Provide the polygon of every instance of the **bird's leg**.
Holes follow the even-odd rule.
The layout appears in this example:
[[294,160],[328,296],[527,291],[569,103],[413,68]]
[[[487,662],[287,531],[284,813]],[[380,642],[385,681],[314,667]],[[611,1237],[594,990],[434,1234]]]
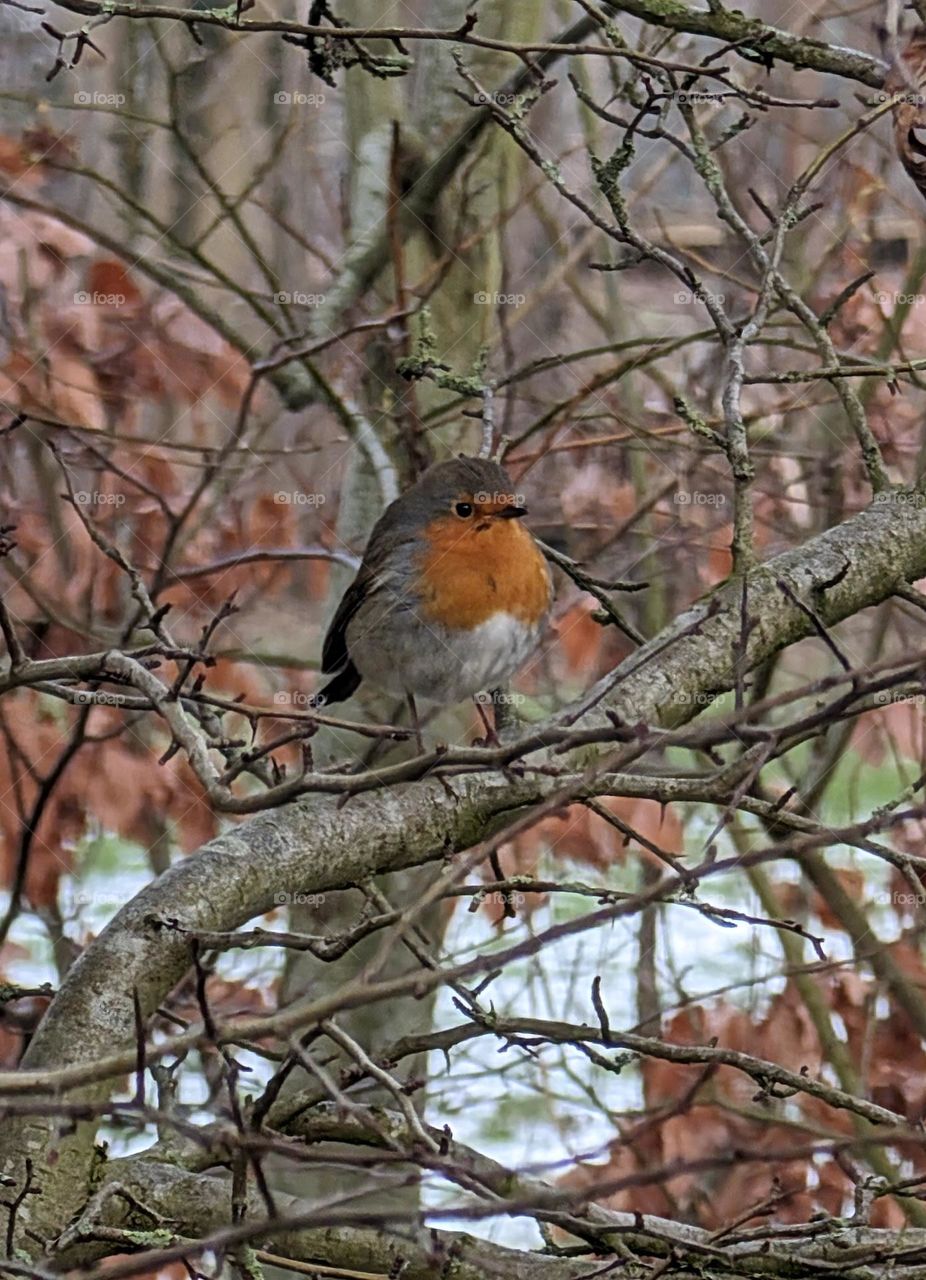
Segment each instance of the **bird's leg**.
[[[416,739],[419,754],[424,754],[425,750],[421,732],[419,719],[415,700],[413,694],[407,693],[407,700],[411,721]],[[445,793],[456,802],[459,798],[453,790],[448,780],[439,773],[435,775]],[[446,747],[438,743],[436,750],[438,754],[446,751]]]
[[407,700],[410,716],[419,754],[424,754],[424,747],[416,704],[415,699],[413,694],[407,693]]
[[[499,739],[495,727],[490,723],[483,704],[483,695],[476,694],[473,699],[474,704],[485,729],[485,737],[477,741],[476,745],[485,746],[499,746]],[[498,712],[496,703],[495,716],[497,720]],[[490,696],[494,699],[495,690]]]

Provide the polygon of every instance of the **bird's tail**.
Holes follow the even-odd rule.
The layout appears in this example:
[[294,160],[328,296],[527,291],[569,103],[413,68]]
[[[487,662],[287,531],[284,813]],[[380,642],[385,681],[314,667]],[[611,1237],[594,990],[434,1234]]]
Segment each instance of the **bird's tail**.
[[355,693],[361,682],[362,677],[352,661],[348,660],[346,664],[312,699],[312,704],[319,707],[345,701]]

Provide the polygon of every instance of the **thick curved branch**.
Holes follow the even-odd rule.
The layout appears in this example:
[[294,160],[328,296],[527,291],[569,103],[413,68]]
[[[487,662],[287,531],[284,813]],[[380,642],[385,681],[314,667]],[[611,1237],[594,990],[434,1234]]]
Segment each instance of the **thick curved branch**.
[[[236,1226],[227,1225],[231,1181],[223,1177],[189,1173],[168,1163],[133,1157],[111,1162],[88,1211],[66,1231],[66,1246],[54,1260],[57,1269],[70,1268],[110,1256],[122,1237],[127,1252],[148,1238],[151,1246],[143,1255],[106,1263],[105,1275],[113,1280],[150,1271],[173,1260],[192,1259],[211,1243],[230,1247],[237,1243],[262,1246],[280,1257],[387,1277],[400,1267],[406,1280],[431,1280],[444,1269],[456,1280],[485,1280],[492,1276],[511,1276],[518,1280],[576,1280],[601,1273],[601,1260],[547,1256],[484,1242],[464,1233],[424,1229],[413,1223],[397,1223],[393,1232],[343,1222],[352,1209],[314,1209],[292,1196],[276,1196],[277,1215],[293,1226],[268,1221],[264,1204],[253,1191],[247,1201],[247,1220]],[[901,1280],[922,1280],[926,1232],[914,1229],[901,1233],[833,1222],[826,1231],[790,1227],[769,1247],[768,1235],[742,1230],[719,1243],[709,1231],[649,1215],[600,1210],[595,1216],[613,1231],[625,1256],[683,1259],[700,1275],[704,1266],[733,1280],[766,1276],[838,1275],[856,1280],[879,1280],[887,1263]],[[151,1230],[155,1222],[164,1222],[159,1234]],[[178,1243],[168,1243],[167,1225]],[[190,1239],[209,1242],[191,1246]]]
[[[150,1230],[160,1218],[170,1223],[172,1234],[186,1239],[157,1251],[157,1262],[131,1258],[106,1265],[106,1276],[128,1276],[172,1260],[193,1259],[197,1254],[189,1239],[210,1238],[230,1246],[237,1242],[263,1245],[276,1254],[301,1262],[315,1262],[386,1277],[403,1262],[401,1273],[408,1280],[431,1280],[451,1258],[453,1280],[483,1280],[494,1274],[515,1276],[518,1280],[576,1280],[599,1271],[599,1263],[548,1257],[489,1244],[458,1232],[435,1232],[408,1225],[393,1236],[378,1229],[335,1224],[339,1211],[315,1211],[294,1197],[278,1194],[275,1198],[280,1217],[306,1224],[285,1229],[278,1223],[267,1224],[264,1202],[252,1191],[247,1203],[249,1222],[229,1228],[230,1181],[220,1177],[191,1174],[166,1163],[140,1159],[113,1161],[91,1211],[68,1231],[68,1245],[54,1261],[61,1269],[112,1255],[115,1241],[111,1232],[126,1231],[125,1245],[137,1248],[139,1238],[127,1233]],[[103,1228],[94,1240],[94,1228]],[[147,1215],[134,1206],[145,1206]]]

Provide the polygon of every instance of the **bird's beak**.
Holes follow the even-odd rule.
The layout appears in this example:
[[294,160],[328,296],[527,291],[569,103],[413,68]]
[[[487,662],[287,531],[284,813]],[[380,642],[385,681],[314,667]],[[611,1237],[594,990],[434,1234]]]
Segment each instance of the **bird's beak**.
[[499,518],[506,519],[511,519],[523,517],[527,514],[527,508],[523,506],[509,505],[501,509],[496,513]]

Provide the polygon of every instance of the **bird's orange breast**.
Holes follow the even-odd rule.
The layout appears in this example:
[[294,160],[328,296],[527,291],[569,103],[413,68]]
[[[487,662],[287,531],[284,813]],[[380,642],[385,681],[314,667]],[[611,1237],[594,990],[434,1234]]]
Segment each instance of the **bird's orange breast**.
[[538,623],[550,606],[551,582],[545,559],[532,537],[517,519],[484,518],[465,524],[451,515],[431,523],[424,540],[427,548],[421,557],[420,606],[425,617],[450,628],[472,629],[499,612],[506,612],[530,627]]

